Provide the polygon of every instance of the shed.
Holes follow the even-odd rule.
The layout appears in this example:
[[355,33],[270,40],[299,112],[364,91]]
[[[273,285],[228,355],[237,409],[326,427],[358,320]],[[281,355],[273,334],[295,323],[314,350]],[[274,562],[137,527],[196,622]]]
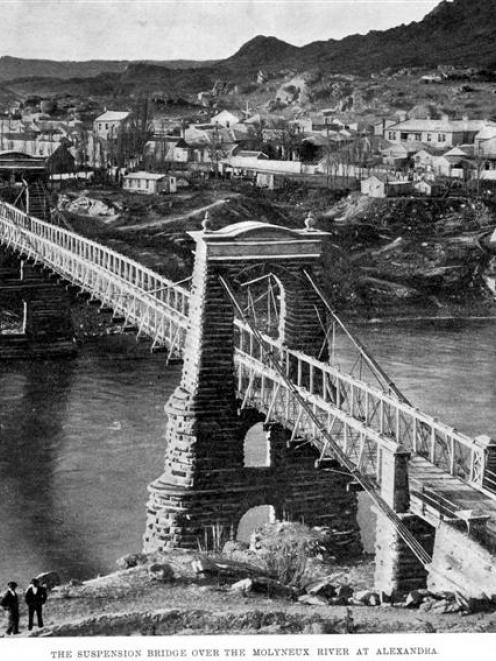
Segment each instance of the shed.
[[154,173],[143,171],[139,171],[127,174],[123,178],[123,189],[132,192],[149,194],[166,193],[175,193],[177,189],[176,177],[170,175],[158,173]]
[[436,196],[440,195],[441,191],[441,187],[437,183],[432,181],[420,180],[413,185],[413,188],[419,193],[423,195],[430,196]]
[[46,159],[46,166],[50,174],[70,173],[75,171],[75,159],[68,147],[66,143],[61,143],[53,153]]
[[281,187],[283,183],[283,178],[275,173],[267,172],[257,172],[256,176],[255,185],[258,188],[264,188],[269,190],[273,190],[277,189]]
[[388,179],[388,176],[372,175],[361,181],[361,192],[371,197],[377,198],[394,197],[404,195],[411,193],[411,182],[404,180]]

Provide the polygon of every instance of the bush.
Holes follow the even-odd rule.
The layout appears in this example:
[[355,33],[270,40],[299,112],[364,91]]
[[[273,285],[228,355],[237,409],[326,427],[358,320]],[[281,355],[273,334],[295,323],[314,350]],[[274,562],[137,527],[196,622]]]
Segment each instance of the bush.
[[321,534],[300,523],[282,522],[267,524],[255,531],[256,546],[264,558],[267,570],[286,586],[300,587],[303,582],[308,559],[320,554],[324,550],[321,541]]

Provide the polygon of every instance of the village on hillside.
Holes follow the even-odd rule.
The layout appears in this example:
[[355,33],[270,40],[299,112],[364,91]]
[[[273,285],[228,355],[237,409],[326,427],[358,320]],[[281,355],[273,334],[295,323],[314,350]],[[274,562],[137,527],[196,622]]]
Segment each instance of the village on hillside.
[[[338,106],[316,109],[310,104],[304,109],[292,103],[291,95],[298,95],[291,85],[284,87],[286,95],[253,108],[233,107],[219,81],[210,92],[198,92],[197,97],[175,110],[159,99],[143,96],[127,105],[104,107],[91,99],[82,105],[68,95],[61,98],[43,98],[34,95],[6,106],[0,118],[0,150],[4,159],[10,151],[44,159],[53,185],[77,179],[118,182],[128,191],[142,193],[173,192],[179,188],[207,180],[211,176],[247,180],[258,188],[273,190],[290,181],[306,183],[309,187],[356,190],[372,197],[393,197],[405,195],[438,196],[461,190],[480,192],[482,183],[489,192],[496,181],[496,119],[442,113],[434,104],[419,103],[408,110],[394,110],[387,115],[341,111]],[[422,84],[439,86],[445,82],[439,72],[419,77]],[[262,84],[268,74],[259,70],[256,83]]]

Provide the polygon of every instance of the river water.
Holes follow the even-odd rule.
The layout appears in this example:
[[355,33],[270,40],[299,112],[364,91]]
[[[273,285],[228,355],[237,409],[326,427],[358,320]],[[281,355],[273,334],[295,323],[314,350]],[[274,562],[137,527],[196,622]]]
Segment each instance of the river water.
[[[56,568],[65,578],[86,578],[115,569],[115,559],[128,552],[140,549],[145,522],[146,485],[160,474],[163,460],[165,419],[162,407],[180,379],[181,365],[165,367],[163,354],[151,354],[133,340],[110,337],[84,345],[75,359],[3,364],[0,376],[0,585],[13,578],[23,585],[31,575]],[[392,326],[381,324],[357,328],[357,333],[413,403],[468,434],[496,433],[496,321],[443,323],[418,322]],[[370,517],[362,503],[360,518],[368,551],[373,537]]]

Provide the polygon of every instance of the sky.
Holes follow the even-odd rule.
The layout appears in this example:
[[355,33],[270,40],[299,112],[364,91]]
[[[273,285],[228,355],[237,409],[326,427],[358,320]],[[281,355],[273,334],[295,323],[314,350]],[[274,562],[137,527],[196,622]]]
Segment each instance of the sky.
[[151,60],[189,59],[200,60],[229,57],[247,41],[259,34],[272,35],[298,46],[317,40],[339,39],[350,34],[380,30],[421,19],[438,4],[438,0],[150,0],[0,0],[2,36],[0,42],[0,54],[26,58],[62,60],[112,59]]

